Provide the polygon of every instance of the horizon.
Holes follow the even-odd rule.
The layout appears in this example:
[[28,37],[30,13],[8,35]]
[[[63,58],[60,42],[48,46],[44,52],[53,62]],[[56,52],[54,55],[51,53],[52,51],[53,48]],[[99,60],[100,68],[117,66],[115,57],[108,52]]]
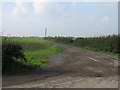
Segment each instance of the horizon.
[[34,36],[36,35],[23,36],[11,35],[7,36],[9,35],[0,35],[0,37],[1,37],[4,38],[2,37],[13,38],[47,38],[52,37],[53,38],[58,37],[62,38],[63,37],[67,38],[68,37],[72,38],[70,37],[75,38],[91,38],[102,37],[115,36],[119,36],[120,34],[114,34],[110,35],[107,35],[95,36],[81,37],[82,36],[77,37],[71,36],[45,36],[47,37],[43,36]]
[[35,36],[44,37],[45,35],[45,28],[47,28],[47,36],[62,36],[69,37],[67,36],[74,37],[90,37],[103,36],[115,34],[118,34],[118,3],[116,2],[21,2],[18,0],[14,1],[16,2],[6,2],[2,3],[3,12],[3,16],[1,16],[3,21],[2,26],[3,30],[0,32],[4,35],[18,36]]

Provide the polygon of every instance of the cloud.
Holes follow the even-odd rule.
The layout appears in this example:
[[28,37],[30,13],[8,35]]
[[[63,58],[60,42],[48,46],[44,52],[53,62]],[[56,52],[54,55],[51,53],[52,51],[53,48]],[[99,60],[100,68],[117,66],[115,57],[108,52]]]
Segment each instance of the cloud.
[[[31,3],[33,8],[33,12],[34,12],[38,15],[43,15],[49,7],[50,2],[48,2],[44,0],[33,0],[35,1],[31,1],[33,2]],[[21,14],[24,14],[29,13],[29,8],[25,6],[27,5],[25,4],[26,2],[22,0],[15,0],[15,5],[16,5],[13,9],[11,13],[12,18],[13,17],[17,16]],[[54,1],[55,5],[51,7],[53,8],[59,12],[65,9],[65,6],[56,2],[55,3]],[[72,6],[75,6],[75,2],[74,5]]]
[[24,6],[24,2],[20,0],[16,0],[15,3],[16,5],[13,9],[11,14],[12,16],[16,16],[22,13],[27,13],[27,11]]
[[105,16],[101,18],[100,21],[101,23],[108,22],[109,21],[109,17],[107,16]]
[[[20,15],[21,14],[26,14],[28,11],[25,4],[26,2],[22,0],[15,0],[15,4],[17,5],[13,8],[11,15],[14,16],[12,17]],[[33,0],[32,3],[33,8],[35,13],[40,15],[44,13],[45,10],[44,10],[47,5],[47,2],[44,2],[44,0]]]
[[[49,2],[48,2],[44,0],[34,0],[32,3],[33,8],[35,13],[39,15],[43,15],[47,10],[47,9],[51,10],[55,10],[57,12],[61,12],[65,10],[66,8],[66,6],[62,3],[57,2],[52,2],[53,3],[54,3],[54,5],[52,4],[54,6],[51,6],[51,2]],[[73,5],[74,7],[76,3],[74,3],[74,5],[73,4],[72,2],[72,7]]]
[[37,13],[39,15],[43,14],[45,10],[46,6],[47,8],[48,3],[46,2],[42,2],[45,0],[34,0],[33,3],[33,5],[32,5],[34,9],[35,13]]

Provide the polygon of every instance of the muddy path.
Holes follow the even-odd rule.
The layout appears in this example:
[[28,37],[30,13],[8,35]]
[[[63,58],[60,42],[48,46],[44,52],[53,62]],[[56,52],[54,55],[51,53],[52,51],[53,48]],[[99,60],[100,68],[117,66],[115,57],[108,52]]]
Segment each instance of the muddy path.
[[35,70],[35,71],[25,75],[13,76],[3,76],[3,88],[117,88],[118,86],[118,59],[107,55],[79,48],[68,45],[60,44],[56,44],[57,46],[62,47],[64,51],[60,54],[55,56],[50,59],[50,63],[49,64],[43,71],[39,70]]

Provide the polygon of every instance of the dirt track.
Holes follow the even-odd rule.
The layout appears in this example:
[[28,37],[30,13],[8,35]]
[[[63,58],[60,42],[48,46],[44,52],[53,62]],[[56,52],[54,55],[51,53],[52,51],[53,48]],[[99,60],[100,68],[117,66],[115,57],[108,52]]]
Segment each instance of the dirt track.
[[58,46],[62,47],[64,49],[63,53],[60,54],[50,59],[50,63],[48,67],[44,70],[43,71],[37,70],[31,73],[26,75],[14,76],[3,76],[3,87],[16,88],[69,88],[67,87],[72,88],[117,88],[118,86],[118,59],[114,58],[110,56],[99,53],[94,52],[86,50],[71,46],[67,45],[59,44]]

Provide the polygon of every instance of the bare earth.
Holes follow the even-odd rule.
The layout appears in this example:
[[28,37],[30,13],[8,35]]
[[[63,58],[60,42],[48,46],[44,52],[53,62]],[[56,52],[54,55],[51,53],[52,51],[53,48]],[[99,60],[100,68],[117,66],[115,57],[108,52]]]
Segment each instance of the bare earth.
[[16,76],[3,76],[3,88],[118,88],[118,59],[107,55],[95,52],[90,51],[83,49],[67,45],[61,44],[57,45],[61,47],[65,50],[61,53],[62,54],[57,55],[50,59],[50,63],[47,68],[42,71],[40,70],[36,70],[33,72],[28,74]]

